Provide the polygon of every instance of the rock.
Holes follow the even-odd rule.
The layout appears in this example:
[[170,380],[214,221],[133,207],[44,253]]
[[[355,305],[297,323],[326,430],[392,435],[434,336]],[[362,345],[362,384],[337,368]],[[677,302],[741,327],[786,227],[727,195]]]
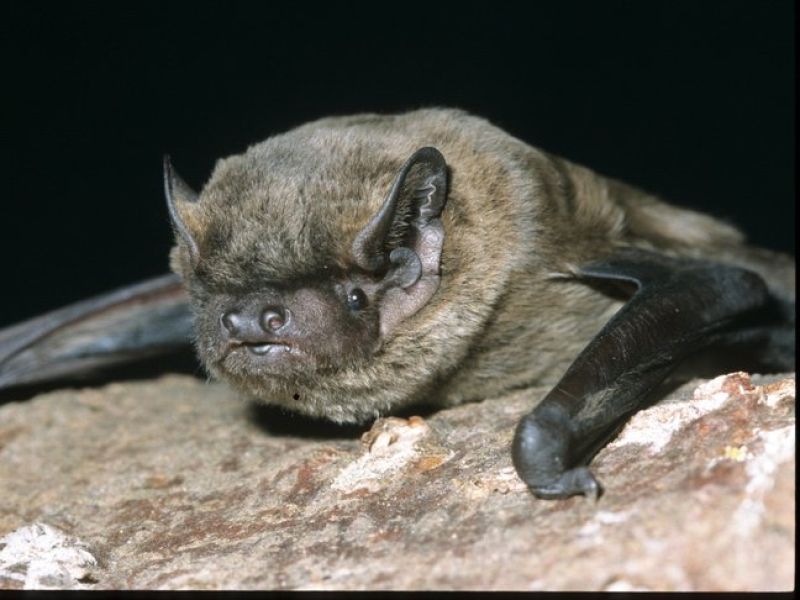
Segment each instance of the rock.
[[46,524],[35,523],[16,530],[0,539],[0,579],[22,582],[25,589],[59,589],[63,588],[84,589],[94,582],[88,571],[97,566],[97,561],[85,548],[83,543]]
[[579,497],[561,501],[536,500],[515,475],[508,452],[515,422],[546,390],[536,389],[417,417],[381,419],[370,429],[319,424],[250,404],[222,385],[173,375],[150,381],[111,384],[101,389],[61,390],[0,407],[0,537],[0,587],[181,589],[185,588],[595,590],[790,590],[794,580],[794,378],[762,378],[737,372],[699,385],[697,381],[674,390],[664,401],[636,415],[616,439],[600,452],[591,466],[607,491],[596,504]]

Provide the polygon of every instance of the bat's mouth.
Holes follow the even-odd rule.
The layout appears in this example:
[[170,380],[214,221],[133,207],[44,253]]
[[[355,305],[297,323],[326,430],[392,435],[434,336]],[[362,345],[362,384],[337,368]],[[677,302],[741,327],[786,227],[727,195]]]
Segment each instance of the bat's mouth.
[[278,365],[290,361],[294,362],[304,354],[299,347],[282,340],[274,340],[270,341],[259,340],[255,341],[237,341],[227,343],[222,355],[223,360],[231,359],[236,361],[244,359],[246,364],[271,364]]
[[218,368],[222,371],[240,377],[285,377],[292,376],[298,369],[303,370],[308,367],[308,355],[294,343],[275,340],[266,341],[262,340],[252,340],[245,342],[239,341],[225,344],[215,362]]
[[241,345],[252,354],[260,357],[282,353],[291,352],[291,348],[288,344],[281,342],[265,342],[261,343],[245,343]]
[[227,353],[233,351],[244,349],[256,355],[262,355],[276,351],[289,351],[293,348],[290,343],[282,340],[274,340],[270,341],[264,340],[245,341],[235,340],[229,340],[223,344],[224,352]]

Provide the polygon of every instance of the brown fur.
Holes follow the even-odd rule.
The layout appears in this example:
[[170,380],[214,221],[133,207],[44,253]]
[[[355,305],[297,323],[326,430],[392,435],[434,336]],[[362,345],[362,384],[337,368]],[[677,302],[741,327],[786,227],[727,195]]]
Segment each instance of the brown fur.
[[[793,260],[745,246],[738,230],[702,214],[665,204],[654,197],[533,148],[479,118],[457,110],[429,109],[391,116],[365,115],[321,119],[255,145],[242,154],[219,161],[196,206],[181,208],[182,217],[198,241],[202,258],[197,272],[191,267],[185,245],[180,243],[172,253],[172,268],[186,279],[196,308],[199,353],[214,374],[264,401],[340,422],[366,420],[420,400],[448,405],[492,396],[514,388],[555,381],[621,304],[570,276],[576,266],[628,245],[731,262],[759,270],[780,296],[793,298]],[[209,360],[210,329],[217,327],[213,296],[257,293],[261,281],[311,281],[353,268],[349,255],[354,238],[378,209],[400,166],[417,148],[434,145],[445,156],[450,172],[448,200],[442,215],[445,232],[440,287],[428,304],[372,347],[364,332],[362,355],[333,368],[316,370],[312,379],[287,380],[254,374],[225,372]]]

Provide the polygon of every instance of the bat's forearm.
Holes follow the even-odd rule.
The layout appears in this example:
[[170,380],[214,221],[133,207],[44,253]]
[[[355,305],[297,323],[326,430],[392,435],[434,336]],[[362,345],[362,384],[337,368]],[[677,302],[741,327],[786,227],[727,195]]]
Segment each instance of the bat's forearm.
[[598,495],[599,485],[584,465],[630,414],[641,407],[647,396],[685,356],[729,333],[737,319],[764,306],[768,298],[766,286],[758,275],[746,270],[714,263],[668,258],[638,251],[628,251],[580,270],[583,276],[636,281],[640,289],[580,354],[557,385],[537,407],[520,422],[514,439],[513,456],[517,471],[535,494],[544,497],[564,497],[576,494]]

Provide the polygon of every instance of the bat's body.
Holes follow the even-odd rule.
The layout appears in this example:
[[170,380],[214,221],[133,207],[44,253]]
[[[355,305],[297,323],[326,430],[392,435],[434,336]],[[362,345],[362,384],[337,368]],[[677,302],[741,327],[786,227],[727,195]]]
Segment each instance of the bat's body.
[[[481,119],[453,110],[423,110],[396,116],[365,115],[318,120],[249,148],[246,153],[220,161],[199,198],[166,166],[166,194],[178,241],[170,262],[186,286],[194,319],[195,348],[209,371],[251,396],[304,413],[343,422],[364,421],[422,400],[450,406],[549,381],[556,387],[519,425],[513,446],[516,469],[536,494],[552,498],[599,491],[585,463],[682,358],[714,343],[748,348],[761,368],[792,369],[794,364],[794,262],[790,258],[747,246],[736,229],[704,215],[670,206],[640,191],[530,147]],[[32,343],[13,342],[0,331],[0,385],[25,381],[25,368],[47,364],[48,342],[61,363],[76,352],[73,338],[99,319],[86,304],[85,318],[44,321],[22,328]],[[185,338],[188,320],[165,339],[143,338],[151,323],[146,311],[125,326],[140,338],[139,350],[159,348]],[[164,299],[143,306],[173,306],[180,293],[174,280],[160,280]],[[83,351],[77,357],[88,365],[129,355]],[[106,301],[102,319],[115,312]]]

